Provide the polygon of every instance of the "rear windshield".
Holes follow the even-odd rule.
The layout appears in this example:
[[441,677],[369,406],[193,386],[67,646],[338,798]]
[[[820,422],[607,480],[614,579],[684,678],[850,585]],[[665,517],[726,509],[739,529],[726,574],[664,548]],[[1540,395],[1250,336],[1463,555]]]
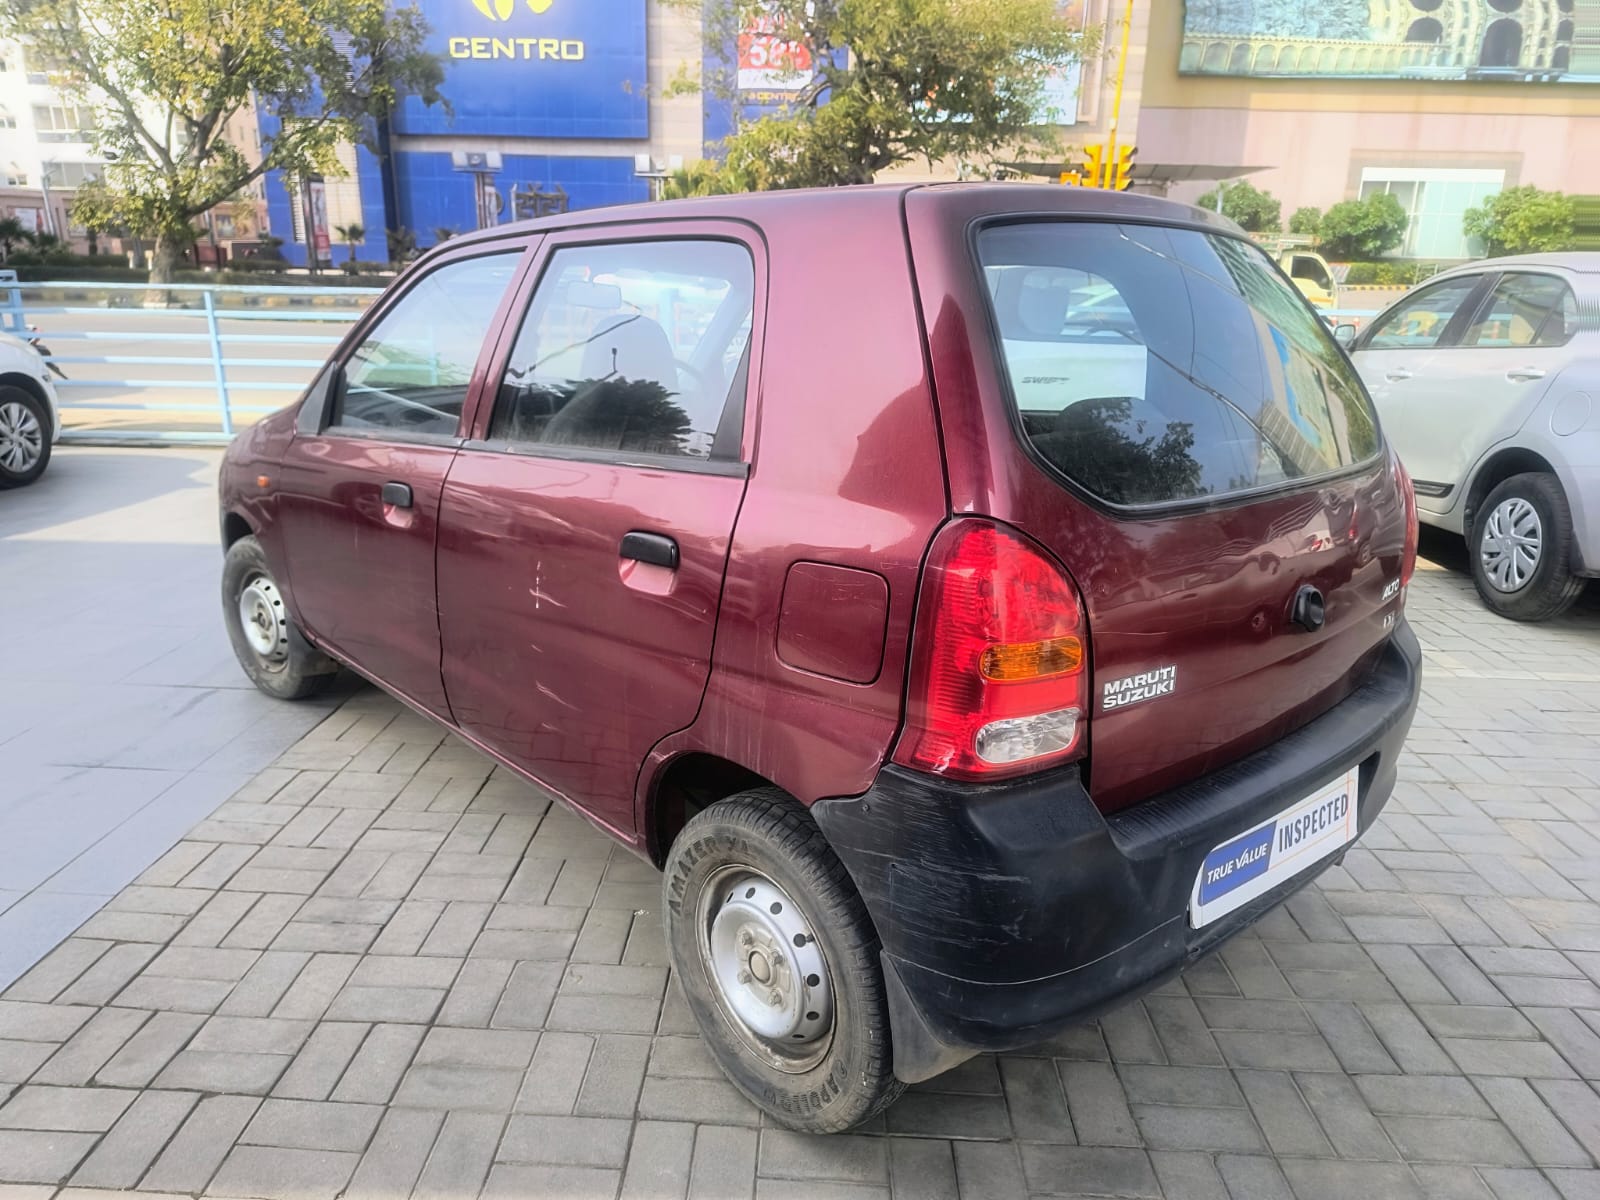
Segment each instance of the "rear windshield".
[[1334,473],[1375,456],[1380,442],[1371,404],[1348,360],[1299,293],[1253,244],[1234,238],[1175,228],[1081,222],[992,226],[978,235],[978,253],[999,330],[1011,391],[1026,439],[1050,465],[1095,496],[1117,505],[1144,505],[1216,497]]

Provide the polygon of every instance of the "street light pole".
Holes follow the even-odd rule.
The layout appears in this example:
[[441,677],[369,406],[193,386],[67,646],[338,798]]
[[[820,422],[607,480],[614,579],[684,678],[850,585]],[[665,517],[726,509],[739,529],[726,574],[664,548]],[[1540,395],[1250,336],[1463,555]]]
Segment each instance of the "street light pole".
[[46,232],[54,237],[59,237],[55,216],[51,200],[49,184],[50,175],[58,164],[49,162],[41,162],[41,187],[44,205]]

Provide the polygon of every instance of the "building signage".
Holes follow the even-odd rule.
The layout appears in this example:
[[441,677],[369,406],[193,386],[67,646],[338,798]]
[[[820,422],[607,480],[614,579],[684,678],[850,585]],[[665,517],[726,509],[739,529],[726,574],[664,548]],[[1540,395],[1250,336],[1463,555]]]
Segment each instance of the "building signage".
[[1180,72],[1194,74],[1371,79],[1553,81],[1600,82],[1600,8],[1567,0],[1407,0],[1381,4],[1348,0],[1320,3],[1262,4],[1247,0],[1187,0]]
[[454,112],[407,97],[396,116],[396,133],[530,137],[635,138],[648,136],[646,0],[418,0],[431,29],[429,48],[444,57],[446,73],[441,90]]
[[744,102],[757,104],[777,102],[791,97],[811,82],[814,73],[810,50],[801,42],[785,38],[775,17],[759,13],[752,16],[738,36],[737,86]]
[[308,242],[314,247],[316,262],[331,262],[331,232],[327,200],[326,184],[322,176],[314,175],[305,177],[304,195],[306,208],[304,226],[309,232]]

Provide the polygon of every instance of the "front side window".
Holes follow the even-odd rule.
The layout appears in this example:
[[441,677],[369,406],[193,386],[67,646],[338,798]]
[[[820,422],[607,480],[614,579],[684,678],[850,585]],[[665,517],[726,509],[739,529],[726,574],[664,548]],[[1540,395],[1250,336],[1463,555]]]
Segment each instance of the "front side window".
[[737,386],[752,327],[754,276],[750,253],[738,243],[707,240],[672,240],[571,247],[555,251],[536,289],[502,381],[489,433],[491,441],[703,459],[736,459],[744,393]]
[[1386,315],[1375,328],[1362,348],[1366,350],[1431,348],[1436,345],[1459,308],[1478,285],[1480,276],[1467,276],[1448,280],[1426,287],[1401,302]]
[[1509,274],[1502,278],[1480,313],[1461,339],[1461,346],[1485,348],[1553,347],[1562,345],[1576,332],[1577,312],[1575,297],[1564,281],[1555,276],[1538,274]]
[[1090,493],[1118,505],[1159,504],[1231,494],[1338,471],[1376,455],[1379,439],[1370,402],[1344,355],[1302,297],[1257,247],[1241,240],[1182,229],[1080,222],[995,226],[979,234],[978,250],[1024,437],[1046,462]]
[[343,394],[331,424],[348,428],[383,429],[448,436],[456,434],[472,376],[489,326],[516,269],[521,251],[480,256],[446,264],[421,277],[384,315],[345,363]]

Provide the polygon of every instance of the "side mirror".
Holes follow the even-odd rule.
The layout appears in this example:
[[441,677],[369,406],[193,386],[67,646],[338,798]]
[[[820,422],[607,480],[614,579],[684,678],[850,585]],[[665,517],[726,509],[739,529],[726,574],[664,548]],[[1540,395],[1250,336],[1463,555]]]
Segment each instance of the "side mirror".
[[1358,334],[1358,328],[1352,323],[1340,323],[1333,331],[1336,341],[1347,350],[1352,348]]

